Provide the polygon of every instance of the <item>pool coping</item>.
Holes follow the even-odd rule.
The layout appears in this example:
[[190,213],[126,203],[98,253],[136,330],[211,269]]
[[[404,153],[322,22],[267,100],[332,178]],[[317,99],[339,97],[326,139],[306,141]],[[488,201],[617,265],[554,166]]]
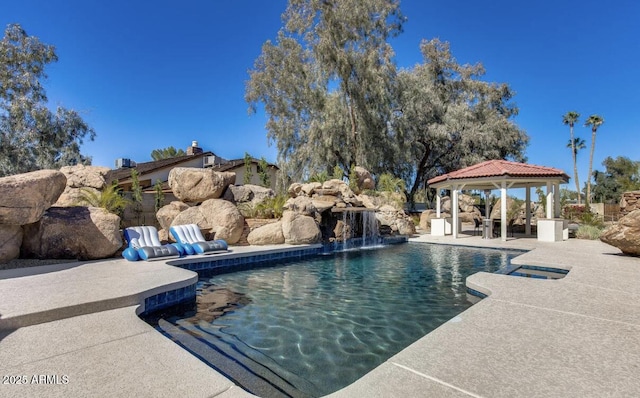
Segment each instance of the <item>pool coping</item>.
[[[510,240],[503,244],[475,239],[436,239],[423,235],[410,241],[481,247],[515,248],[529,251],[514,259],[513,263],[560,267],[570,270],[563,280],[545,281],[483,273],[474,274],[467,279],[467,287],[486,293],[488,297],[407,348],[351,385],[331,395],[336,397],[351,396],[435,395],[440,396],[576,396],[588,390],[593,395],[638,395],[640,382],[626,373],[625,369],[633,369],[640,354],[640,343],[636,337],[640,327],[640,306],[627,304],[640,302],[640,260],[621,256],[617,250],[603,243],[573,240],[548,244],[527,240]],[[144,309],[143,300],[149,296],[189,285],[196,274],[159,262],[145,264],[112,260],[89,263],[49,266],[47,272],[25,269],[24,276],[3,277],[7,271],[0,271],[0,322],[6,326],[0,333],[0,366],[5,374],[70,374],[69,384],[46,385],[2,385],[0,396],[28,395],[33,396],[111,396],[132,395],[174,396],[187,378],[191,386],[184,396],[251,396],[144,323],[135,315]],[[111,302],[105,307],[95,304],[100,292],[91,292],[77,304],[86,310],[78,312],[62,306],[59,319],[18,327],[19,323],[7,326],[12,316],[30,311],[38,316],[58,302],[54,297],[48,306],[36,303],[46,296],[81,297],[83,293],[78,283],[84,278],[110,291],[136,287],[123,302]],[[600,347],[588,342],[597,333],[618,338],[623,351],[614,342]],[[146,278],[152,278],[155,286],[134,287]],[[110,325],[127,324],[131,330],[104,325],[104,319],[112,319]],[[504,341],[529,343],[512,347],[500,347]],[[562,346],[548,348],[556,339],[568,345],[572,352]],[[534,360],[530,363],[519,361],[514,351]],[[599,362],[598,358],[610,359],[615,356],[617,363]],[[61,339],[67,338],[58,351],[52,351]],[[479,341],[466,340],[474,333],[478,334]],[[495,328],[495,334],[484,333],[486,328]],[[510,330],[498,329],[503,324],[512,326]],[[581,328],[587,320],[592,330]],[[139,300],[131,306],[127,300]],[[545,332],[545,324],[554,326]],[[47,289],[37,287],[47,282]],[[243,250],[234,248],[236,256]],[[129,361],[127,355],[138,360]],[[118,380],[109,375],[120,375]]]

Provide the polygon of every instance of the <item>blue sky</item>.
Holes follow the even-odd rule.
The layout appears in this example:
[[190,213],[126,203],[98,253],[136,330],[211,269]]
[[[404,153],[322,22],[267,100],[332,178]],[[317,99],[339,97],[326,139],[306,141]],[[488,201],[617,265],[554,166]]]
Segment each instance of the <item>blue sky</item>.
[[[171,1],[24,0],[3,2],[0,24],[20,23],[27,32],[56,47],[59,61],[49,67],[46,88],[51,106],[60,105],[78,110],[97,133],[96,140],[83,145],[83,152],[93,157],[93,164],[113,167],[115,158],[124,157],[140,162],[149,161],[152,149],[170,146],[185,148],[195,139],[205,149],[227,158],[241,158],[246,153],[276,161],[276,147],[267,145],[264,114],[249,115],[244,100],[245,81],[264,40],[275,38],[287,0],[199,0]],[[484,80],[509,83],[516,92],[515,101],[521,112],[514,121],[531,136],[527,156],[530,163],[561,168],[573,177],[570,149],[566,148],[570,131],[562,123],[562,115],[572,109],[583,115],[575,132],[590,145],[590,130],[582,125],[588,114],[597,113],[606,119],[598,132],[593,168],[602,170],[601,161],[608,156],[626,156],[640,161],[640,3],[634,0],[592,1],[446,1],[402,0],[401,7],[408,20],[401,35],[392,41],[399,67],[410,67],[420,62],[419,41],[436,37],[450,42],[453,55],[462,63],[482,62],[487,70]],[[585,182],[589,148],[579,154],[580,181]]]

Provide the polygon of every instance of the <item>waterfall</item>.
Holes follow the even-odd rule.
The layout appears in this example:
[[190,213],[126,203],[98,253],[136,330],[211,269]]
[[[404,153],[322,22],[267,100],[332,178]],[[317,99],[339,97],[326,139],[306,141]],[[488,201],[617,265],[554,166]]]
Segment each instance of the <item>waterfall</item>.
[[379,243],[379,236],[378,223],[374,211],[362,211],[362,247],[366,247],[377,246]]

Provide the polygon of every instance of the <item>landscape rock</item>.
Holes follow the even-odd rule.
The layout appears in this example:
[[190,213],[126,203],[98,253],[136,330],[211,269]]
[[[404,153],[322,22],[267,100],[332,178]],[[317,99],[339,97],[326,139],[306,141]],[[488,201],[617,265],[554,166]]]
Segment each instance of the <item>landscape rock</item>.
[[292,198],[294,198],[298,196],[302,193],[302,184],[300,183],[293,183],[289,186],[288,191],[288,195]]
[[394,207],[390,205],[383,205],[375,214],[376,218],[379,222],[381,227],[386,226],[390,227],[391,231],[403,235],[411,235],[416,233],[415,226],[412,219],[401,210],[398,210]]
[[60,169],[67,179],[64,191],[53,206],[60,207],[70,207],[78,205],[82,197],[82,189],[88,190],[97,194],[105,188],[106,184],[105,177],[110,170],[108,167],[94,166],[77,165],[75,166],[65,166]]
[[237,243],[241,236],[244,228],[244,218],[239,211],[236,206],[229,202],[221,199],[209,199],[198,206],[209,226],[210,231],[215,234],[214,239],[223,239],[229,244],[233,244]]
[[175,167],[169,172],[168,182],[173,194],[179,199],[184,202],[198,203],[210,199],[217,199],[221,197],[229,185],[235,183],[236,174],[231,172],[217,172],[211,169],[205,169],[185,167]]
[[294,198],[290,198],[285,202],[284,209],[292,211],[303,215],[310,216],[315,216],[317,210],[312,199],[308,197],[304,196],[299,196]]
[[285,211],[282,218],[282,229],[285,240],[285,243],[294,245],[303,244],[310,244],[319,242],[321,239],[321,232],[314,218],[298,213],[291,211]]
[[119,230],[120,218],[116,215],[108,212],[101,208],[76,206],[78,207],[50,207],[38,222],[24,226],[24,232],[21,256],[27,258],[50,259],[68,259],[91,260],[112,257],[122,246],[122,238]]
[[618,223],[611,226],[604,231],[600,236],[600,240],[619,249],[626,255],[640,256],[640,210],[635,210],[619,219]]
[[282,220],[274,223],[270,223],[262,226],[251,231],[247,237],[247,240],[250,245],[258,245],[281,244],[285,243],[285,238],[283,233],[282,224]]
[[159,209],[156,215],[158,221],[161,228],[168,230],[172,223],[175,218],[182,212],[190,208],[190,206],[180,201],[173,201]]
[[340,193],[340,198],[348,204],[350,199],[355,199],[355,193],[349,188],[348,184],[341,180],[335,179],[330,179],[322,184],[322,189],[331,189],[336,191]]
[[47,209],[55,203],[66,187],[66,178],[64,174],[55,170],[41,170],[32,172],[0,178],[0,224],[21,225],[33,223],[39,220]]
[[355,166],[355,172],[357,180],[357,187],[361,192],[365,190],[371,190],[375,189],[375,182],[369,171],[364,168],[360,166]]
[[302,184],[300,188],[301,189],[301,193],[309,197],[311,197],[315,191],[317,189],[321,188],[322,184],[318,182],[312,182],[310,183]]
[[65,166],[60,168],[60,172],[64,174],[67,179],[66,186],[70,188],[77,188],[88,187],[102,190],[106,185],[105,177],[111,169],[107,167],[97,166],[75,165],[77,166]]
[[224,199],[235,204],[250,203],[255,206],[264,202],[268,199],[275,197],[275,192],[271,189],[256,185],[247,184],[242,186],[231,185],[227,188],[223,196]]
[[4,225],[0,224],[0,264],[4,263],[19,257],[21,244],[22,244],[23,232],[22,227],[18,225]]

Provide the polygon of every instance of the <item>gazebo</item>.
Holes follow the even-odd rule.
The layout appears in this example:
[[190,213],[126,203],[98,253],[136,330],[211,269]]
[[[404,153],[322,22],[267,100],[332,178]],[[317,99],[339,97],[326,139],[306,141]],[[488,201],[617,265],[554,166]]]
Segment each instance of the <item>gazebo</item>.
[[[435,177],[427,181],[429,187],[437,189],[436,204],[436,213],[437,219],[441,219],[441,189],[451,190],[451,203],[452,215],[451,230],[454,238],[458,238],[459,233],[458,210],[458,196],[461,189],[476,190],[484,190],[487,200],[492,189],[500,189],[501,205],[501,216],[500,233],[502,241],[506,241],[507,233],[507,190],[514,188],[524,188],[526,193],[526,222],[525,231],[526,235],[531,235],[531,188],[546,186],[546,219],[538,220],[538,240],[553,241],[562,240],[564,227],[563,220],[558,219],[560,215],[560,192],[559,185],[568,182],[569,176],[560,169],[502,160],[489,160],[466,168]],[[487,208],[486,217],[488,217],[488,199]]]

